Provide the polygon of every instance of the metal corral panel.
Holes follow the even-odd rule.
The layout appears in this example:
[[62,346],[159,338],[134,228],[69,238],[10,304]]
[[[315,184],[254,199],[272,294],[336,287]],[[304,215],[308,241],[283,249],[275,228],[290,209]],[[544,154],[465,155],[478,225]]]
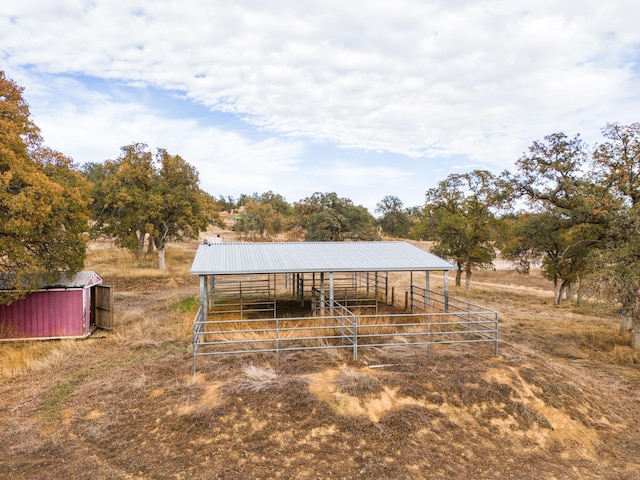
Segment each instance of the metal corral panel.
[[189,273],[197,275],[218,274],[285,273],[336,272],[415,271],[449,271],[455,268],[452,264],[407,242],[283,242],[279,243],[224,243],[200,244]]

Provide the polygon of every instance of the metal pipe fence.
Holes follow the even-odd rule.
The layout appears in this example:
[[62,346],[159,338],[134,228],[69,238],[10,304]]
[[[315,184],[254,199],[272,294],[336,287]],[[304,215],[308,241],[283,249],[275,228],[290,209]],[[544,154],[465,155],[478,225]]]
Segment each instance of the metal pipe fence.
[[281,352],[326,349],[350,349],[354,360],[358,359],[358,349],[390,347],[401,345],[425,345],[429,354],[432,345],[483,343],[493,344],[495,355],[498,355],[498,312],[457,299],[448,298],[431,292],[424,292],[430,294],[425,297],[424,308],[421,312],[407,313],[370,314],[356,313],[346,306],[336,301],[324,300],[324,314],[310,317],[240,319],[236,318],[207,318],[202,307],[198,311],[193,324],[194,362],[194,374],[197,368],[197,356],[268,352],[275,353],[278,360]]

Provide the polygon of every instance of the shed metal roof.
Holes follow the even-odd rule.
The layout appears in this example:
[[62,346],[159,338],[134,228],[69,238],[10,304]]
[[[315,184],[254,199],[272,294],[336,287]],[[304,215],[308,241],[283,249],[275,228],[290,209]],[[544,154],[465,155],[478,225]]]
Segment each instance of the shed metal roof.
[[191,268],[190,273],[195,275],[226,274],[287,273],[393,271],[449,271],[455,268],[452,264],[407,242],[280,242],[276,243],[223,243],[201,244],[198,249]]
[[[64,273],[59,276],[57,280],[50,282],[40,281],[40,289],[56,289],[60,288],[69,289],[74,289],[88,287],[103,283],[101,277],[96,272],[90,271],[80,271],[70,278]],[[11,275],[0,275],[0,290],[9,290],[8,286],[13,279]]]

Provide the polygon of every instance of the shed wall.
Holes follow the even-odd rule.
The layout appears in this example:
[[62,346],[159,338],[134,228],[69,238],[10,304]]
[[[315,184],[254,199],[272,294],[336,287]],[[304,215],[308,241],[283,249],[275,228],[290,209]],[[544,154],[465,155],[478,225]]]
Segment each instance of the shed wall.
[[72,337],[84,337],[90,333],[90,326],[87,320],[86,307],[90,302],[85,301],[85,294],[89,300],[90,288],[83,289],[53,290],[33,292],[27,295],[24,299],[14,302],[9,305],[0,305],[0,338],[4,339],[21,338],[49,338]]

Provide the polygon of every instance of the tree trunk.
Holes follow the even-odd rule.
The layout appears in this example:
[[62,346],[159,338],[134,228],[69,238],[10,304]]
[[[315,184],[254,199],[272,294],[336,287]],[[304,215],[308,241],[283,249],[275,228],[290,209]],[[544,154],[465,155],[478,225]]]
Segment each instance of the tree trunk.
[[559,283],[557,278],[554,278],[554,305],[558,305],[559,304],[557,298],[558,300],[559,294]]
[[567,282],[563,281],[561,284],[556,297],[554,300],[554,305],[560,305],[561,303],[563,294],[567,286]]
[[632,337],[632,348],[636,349],[640,349],[640,323],[638,323],[634,325]]
[[159,270],[164,271],[166,270],[165,249],[164,245],[158,248],[158,260]]
[[152,235],[149,235],[148,241],[147,244],[147,252],[148,254],[153,253],[154,249],[154,239]]
[[470,282],[472,273],[470,270],[466,272],[465,278],[465,282],[466,294],[468,295],[470,292]]
[[456,286],[461,286],[461,281],[462,271],[460,267],[459,267],[456,272],[455,283]]
[[631,316],[627,315],[621,315],[620,320],[620,325],[619,329],[620,333],[625,333],[631,331],[633,328],[633,320]]
[[137,258],[140,259],[143,257],[144,253],[144,248],[146,232],[143,230],[139,230],[138,233],[138,241]]
[[567,282],[566,290],[565,299],[569,301],[573,301],[575,297],[575,286],[574,282]]

